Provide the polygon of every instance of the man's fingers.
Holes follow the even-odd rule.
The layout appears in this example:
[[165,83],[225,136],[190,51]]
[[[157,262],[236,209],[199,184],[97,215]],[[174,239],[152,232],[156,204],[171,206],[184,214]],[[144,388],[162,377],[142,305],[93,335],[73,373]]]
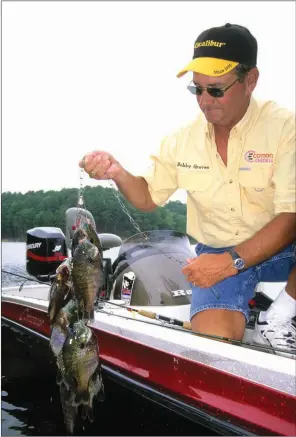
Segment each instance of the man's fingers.
[[106,175],[111,178],[117,172],[119,168],[118,164],[113,162],[106,171]]
[[102,180],[111,179],[116,176],[121,169],[121,167],[117,161],[113,157],[110,153],[102,151],[93,151],[93,152],[85,154],[83,158],[79,162],[79,167],[84,169],[87,174],[93,179]]
[[79,166],[82,168],[88,168],[89,165],[92,164],[92,161],[98,162],[98,160],[100,161],[102,156],[106,156],[107,157],[103,159],[111,159],[112,157],[113,156],[107,153],[108,152],[100,151],[96,150],[85,154],[79,162]]

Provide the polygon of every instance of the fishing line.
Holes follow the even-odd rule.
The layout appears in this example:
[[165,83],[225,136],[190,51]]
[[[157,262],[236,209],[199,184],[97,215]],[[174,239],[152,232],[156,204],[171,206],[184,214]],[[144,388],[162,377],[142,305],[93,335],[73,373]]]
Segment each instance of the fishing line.
[[[25,279],[26,281],[30,281],[39,283],[45,285],[50,286],[52,285],[42,281],[40,281],[36,279],[28,277],[11,272],[7,271],[3,269],[0,270],[4,273],[5,273],[9,274],[13,276],[19,277]],[[48,280],[50,280],[51,277],[50,276]],[[53,277],[55,276],[54,274]]]
[[[187,262],[181,261],[165,252],[159,249],[159,247],[153,243],[151,241],[147,235],[141,230],[139,226],[136,222],[132,217],[128,210],[121,199],[118,191],[116,186],[110,178],[107,178],[108,182],[111,189],[112,189],[112,193],[117,200],[124,214],[128,217],[130,222],[136,231],[140,234],[144,241],[148,243],[149,245],[153,247],[160,253],[167,257],[167,258],[176,262],[183,267],[187,265]],[[83,191],[84,187],[83,184],[83,180],[85,171],[84,166],[80,170],[80,186],[78,200],[78,208],[85,208],[83,197]],[[219,300],[221,296],[219,292],[212,287],[210,289],[216,299]],[[80,215],[82,215],[82,209],[78,210],[77,217],[80,210]],[[79,218],[79,225],[81,221]]]

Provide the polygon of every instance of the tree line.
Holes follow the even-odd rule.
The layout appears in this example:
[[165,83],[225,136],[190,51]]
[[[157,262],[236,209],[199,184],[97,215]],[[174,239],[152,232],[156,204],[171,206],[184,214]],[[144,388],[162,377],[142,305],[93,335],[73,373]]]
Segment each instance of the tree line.
[[[52,190],[48,191],[29,191],[25,194],[6,192],[2,193],[2,240],[19,241],[26,241],[26,231],[36,227],[49,226],[61,228],[64,233],[66,229],[65,211],[69,208],[77,206],[78,200],[78,190],[74,188],[65,188],[59,191]],[[111,233],[119,235],[123,239],[137,232],[129,218],[123,211],[121,206],[115,196],[114,188],[95,187],[85,186],[83,193],[85,208],[92,213],[99,233]],[[186,233],[186,205],[179,201],[168,202],[164,207],[158,207],[153,211],[148,213],[142,212],[133,207],[118,191],[122,202],[141,230],[146,231],[154,229],[170,229]]]

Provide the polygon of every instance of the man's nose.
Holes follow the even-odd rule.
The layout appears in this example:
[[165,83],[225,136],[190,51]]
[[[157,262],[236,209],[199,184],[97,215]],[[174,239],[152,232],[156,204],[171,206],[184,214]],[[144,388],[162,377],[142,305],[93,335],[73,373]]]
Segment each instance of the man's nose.
[[215,99],[211,96],[210,95],[207,91],[208,90],[203,90],[202,94],[199,96],[197,96],[197,100],[200,106],[207,105],[210,103],[212,103]]

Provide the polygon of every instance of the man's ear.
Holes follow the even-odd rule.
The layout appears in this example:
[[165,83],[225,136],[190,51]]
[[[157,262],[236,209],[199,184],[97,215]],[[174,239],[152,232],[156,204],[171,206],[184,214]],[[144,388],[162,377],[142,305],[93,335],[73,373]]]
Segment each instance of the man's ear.
[[255,67],[249,72],[246,78],[246,91],[247,95],[251,95],[257,84],[257,83],[259,76],[259,71],[257,67]]

